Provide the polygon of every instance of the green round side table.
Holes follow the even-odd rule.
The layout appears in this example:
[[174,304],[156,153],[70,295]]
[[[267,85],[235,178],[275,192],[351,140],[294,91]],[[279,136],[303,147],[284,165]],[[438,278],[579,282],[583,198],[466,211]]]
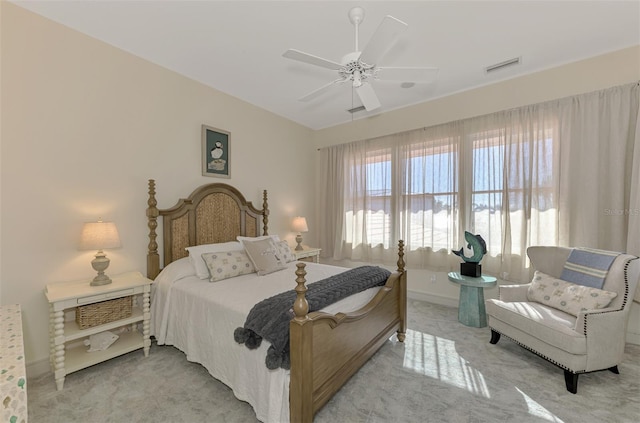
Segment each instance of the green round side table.
[[490,276],[471,277],[462,275],[457,272],[448,272],[448,278],[449,280],[460,285],[459,307],[458,316],[459,322],[467,326],[476,327],[483,327],[487,326],[487,321],[483,290],[486,288],[497,286],[497,278]]

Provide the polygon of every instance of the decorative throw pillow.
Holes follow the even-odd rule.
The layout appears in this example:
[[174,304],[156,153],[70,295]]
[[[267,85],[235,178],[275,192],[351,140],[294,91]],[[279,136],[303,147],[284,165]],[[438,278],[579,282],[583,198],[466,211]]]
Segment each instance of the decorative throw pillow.
[[532,281],[528,290],[527,296],[529,300],[541,303],[573,315],[577,316],[580,311],[585,310],[601,309],[607,307],[610,303],[617,295],[617,293],[584,286],[575,284],[554,278],[536,270]]
[[232,241],[229,242],[213,244],[209,244],[187,247],[186,249],[189,253],[189,259],[195,270],[197,276],[201,279],[207,279],[210,277],[208,267],[201,257],[203,253],[232,251],[242,251],[244,248],[240,242]]
[[246,241],[256,241],[266,239],[271,239],[276,243],[280,241],[280,239],[278,235],[266,235],[262,236],[254,237],[238,236],[236,237],[237,241],[241,242]]
[[271,238],[254,241],[242,240],[246,252],[260,276],[275,272],[286,268],[285,262],[282,258],[279,250],[275,243]]
[[224,252],[220,252],[206,253],[202,254],[202,258],[206,264],[210,274],[210,281],[213,282],[222,280],[246,274],[254,273],[256,270],[245,251],[228,251]]
[[276,243],[276,245],[279,251],[280,255],[280,256],[285,263],[288,263],[296,260],[296,258],[287,242],[283,240]]

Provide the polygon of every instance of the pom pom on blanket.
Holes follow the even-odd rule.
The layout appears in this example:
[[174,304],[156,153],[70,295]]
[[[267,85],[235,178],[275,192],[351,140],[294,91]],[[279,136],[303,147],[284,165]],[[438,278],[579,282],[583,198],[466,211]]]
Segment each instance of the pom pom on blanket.
[[234,339],[236,342],[241,344],[244,343],[246,347],[250,349],[254,349],[258,348],[261,344],[262,338],[253,331],[249,329],[238,327],[234,332]]
[[265,361],[266,367],[271,370],[273,370],[281,367],[286,370],[290,369],[290,359],[289,354],[283,354],[277,352],[273,345],[269,347]]

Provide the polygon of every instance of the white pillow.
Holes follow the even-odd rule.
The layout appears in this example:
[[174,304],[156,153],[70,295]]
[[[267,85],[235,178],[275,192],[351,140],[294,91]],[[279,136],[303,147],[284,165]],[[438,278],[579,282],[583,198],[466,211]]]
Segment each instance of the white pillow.
[[288,263],[296,260],[296,258],[287,242],[288,241],[282,241],[276,242],[276,247],[278,248],[280,255],[281,259],[286,263]]
[[601,309],[607,307],[612,300],[617,296],[617,293],[567,282],[563,280],[557,279],[536,270],[532,281],[528,289],[527,296],[529,300],[541,303],[573,315],[577,316],[580,311],[587,310]]
[[176,260],[164,267],[155,280],[165,279],[174,282],[189,276],[192,276],[196,274],[194,268],[187,257],[183,257],[183,258]]
[[186,249],[189,253],[189,259],[195,270],[196,275],[201,279],[207,279],[210,277],[208,268],[201,256],[205,253],[231,251],[242,251],[244,248],[240,242],[232,241],[231,242],[212,244],[206,244],[197,246],[187,247]]
[[286,269],[285,263],[280,254],[279,250],[272,238],[267,238],[255,241],[242,241],[246,252],[258,273],[261,276],[281,270]]
[[246,252],[244,251],[233,251],[206,253],[202,254],[202,258],[206,264],[210,274],[210,281],[213,282],[222,280],[242,275],[256,272],[254,267]]
[[240,242],[247,241],[255,241],[267,239],[273,239],[273,241],[277,243],[278,241],[279,243],[280,239],[278,235],[268,235],[264,236],[252,237],[241,236],[237,236],[236,240]]

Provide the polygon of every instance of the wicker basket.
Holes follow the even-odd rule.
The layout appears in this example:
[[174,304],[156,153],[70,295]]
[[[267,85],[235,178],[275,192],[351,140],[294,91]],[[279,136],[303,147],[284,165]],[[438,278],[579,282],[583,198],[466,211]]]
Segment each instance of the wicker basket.
[[129,296],[81,306],[76,307],[76,321],[81,330],[118,320],[130,317],[132,314],[132,297]]

